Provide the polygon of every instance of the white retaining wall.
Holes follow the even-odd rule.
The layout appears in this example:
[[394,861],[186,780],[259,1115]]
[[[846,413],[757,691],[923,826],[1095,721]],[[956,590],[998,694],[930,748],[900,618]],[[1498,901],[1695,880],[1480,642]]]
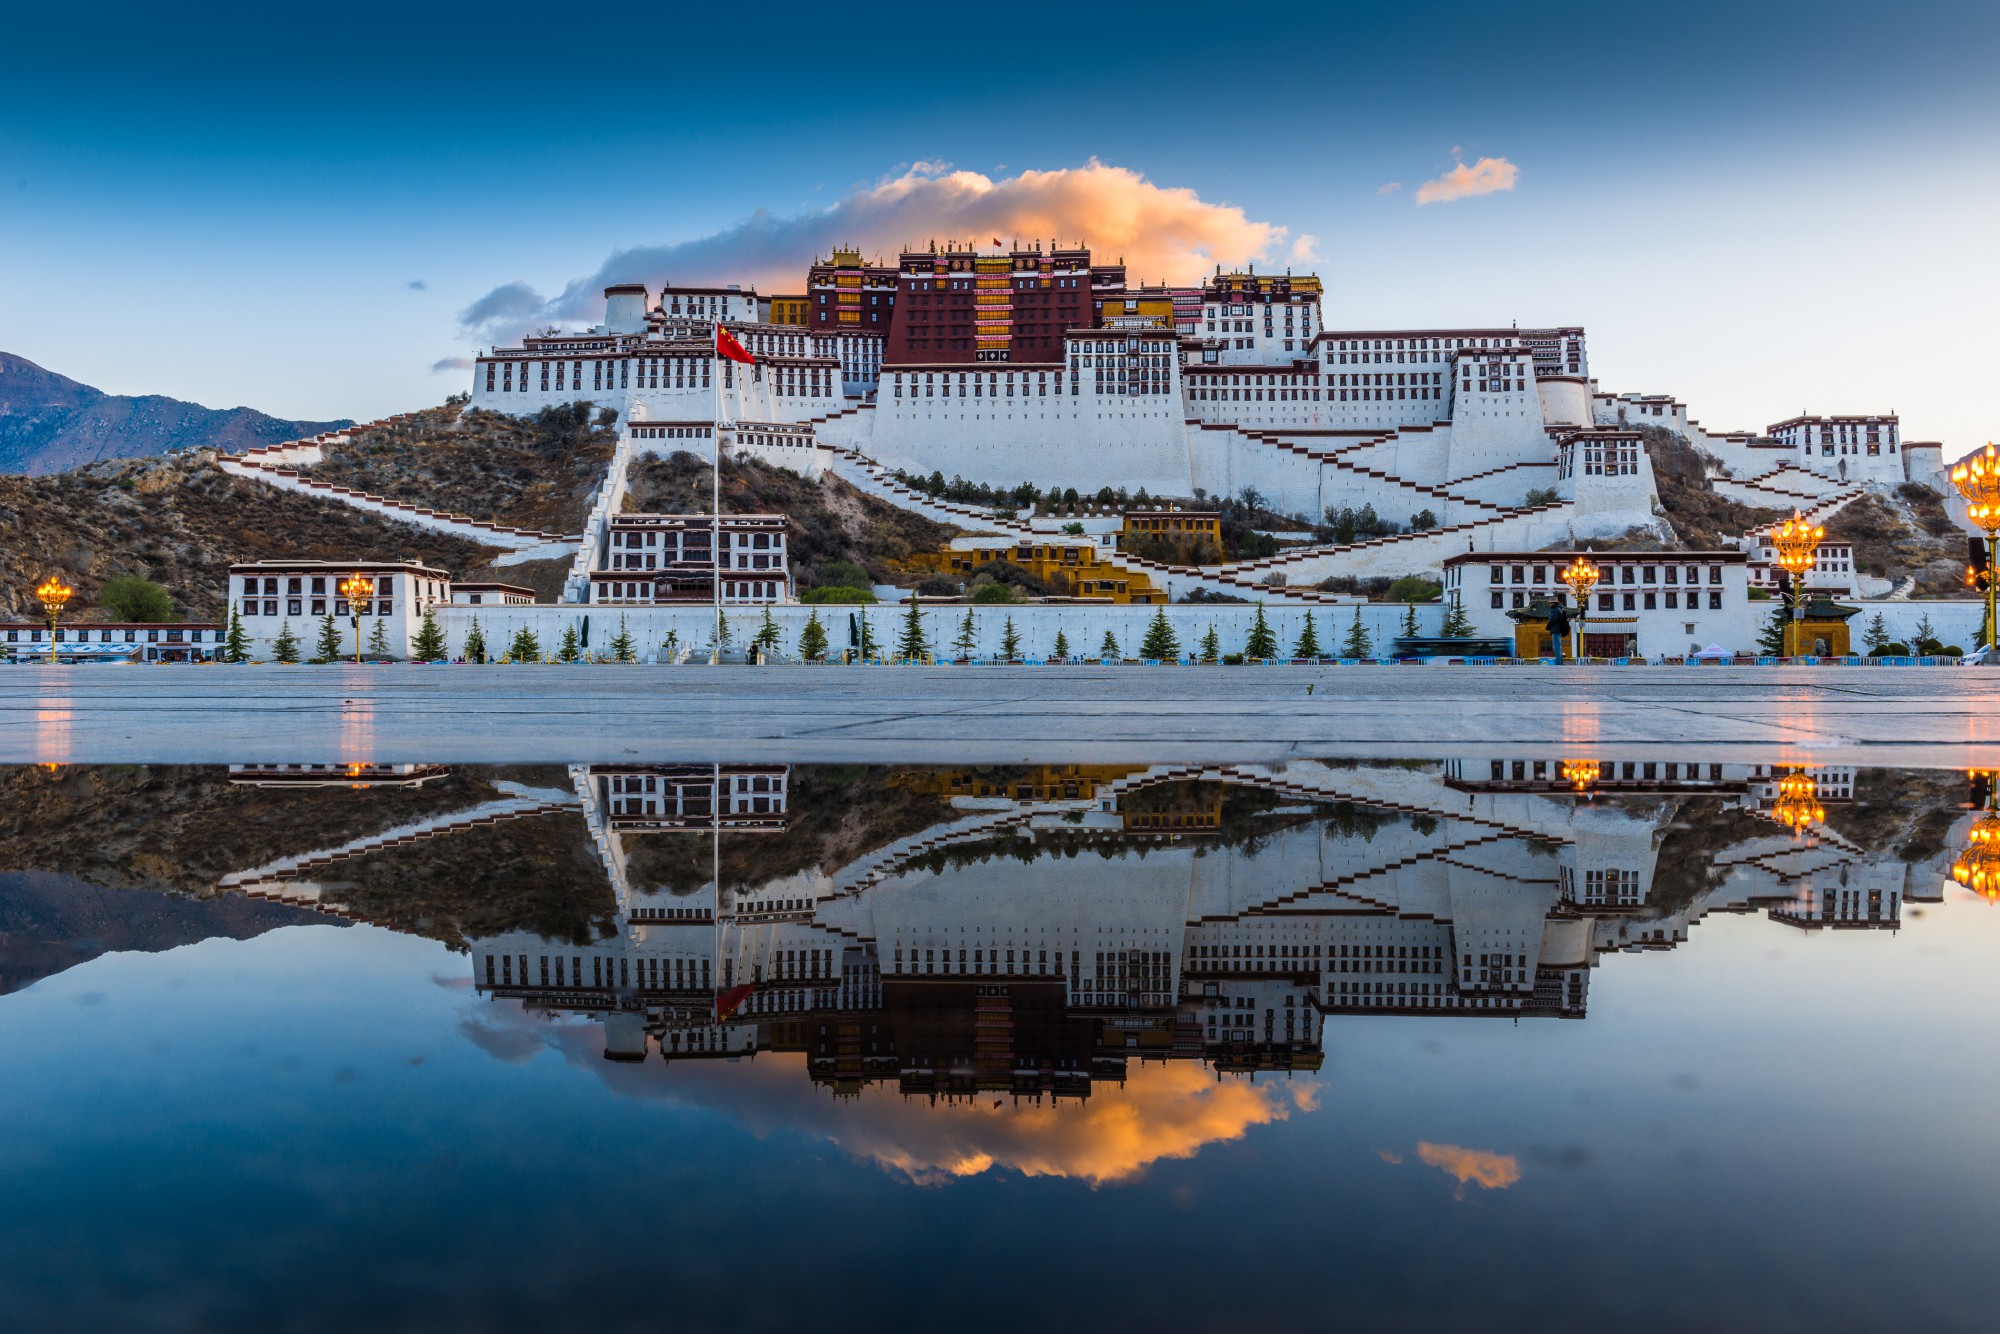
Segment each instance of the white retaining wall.
[[[456,657],[476,615],[490,655],[498,658],[519,628],[531,628],[548,654],[556,651],[566,627],[589,621],[589,649],[603,655],[619,631],[621,615],[642,658],[656,658],[670,630],[677,633],[679,646],[705,652],[711,639],[712,611],[707,605],[633,608],[539,605],[438,608],[437,618]],[[1046,658],[1059,630],[1066,635],[1073,655],[1094,657],[1108,628],[1127,655],[1134,656],[1158,607],[1069,605],[969,606],[962,604],[924,604],[925,631],[939,656],[946,656],[968,609],[972,611],[979,640],[974,656],[993,657],[999,654],[1006,621],[1012,617],[1025,657]],[[1310,609],[1324,653],[1336,655],[1360,605],[1363,622],[1383,650],[1398,632],[1404,612],[1402,605],[1369,603],[1309,608],[1269,604],[1264,612],[1284,654],[1290,652]],[[816,609],[835,655],[849,644],[849,613],[867,614],[872,635],[884,654],[892,652],[907,605],[883,604],[865,607],[788,605],[771,607],[772,621],[780,628],[782,654],[795,654],[800,632]],[[1195,648],[1213,624],[1224,652],[1240,652],[1256,615],[1255,605],[1169,605],[1165,607],[1186,652]],[[727,616],[731,645],[746,646],[762,624],[762,609],[730,609]],[[1417,607],[1420,634],[1437,634],[1442,624],[1443,608],[1434,602]]]

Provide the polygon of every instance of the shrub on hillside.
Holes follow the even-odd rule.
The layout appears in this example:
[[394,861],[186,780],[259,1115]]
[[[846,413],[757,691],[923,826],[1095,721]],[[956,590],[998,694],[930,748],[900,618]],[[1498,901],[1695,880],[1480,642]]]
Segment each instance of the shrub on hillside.
[[166,589],[138,575],[122,575],[107,581],[98,595],[98,603],[121,621],[151,623],[172,621],[175,616],[175,606]]
[[807,604],[872,604],[878,601],[871,590],[856,587],[835,585],[810,588],[800,593],[800,602]]

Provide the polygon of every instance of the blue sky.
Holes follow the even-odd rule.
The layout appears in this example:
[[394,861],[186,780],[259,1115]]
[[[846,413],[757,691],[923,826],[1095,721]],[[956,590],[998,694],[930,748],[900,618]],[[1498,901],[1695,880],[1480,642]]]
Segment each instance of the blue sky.
[[[1999,118],[2000,5],[1923,3],[1467,4],[1417,1],[1271,8],[1217,30],[1213,6],[1103,4],[1078,12],[680,6],[594,12],[492,3],[466,14],[362,3],[326,10],[121,7],[17,13],[0,48],[0,347],[114,392],[151,392],[302,417],[372,416],[438,401],[465,378],[434,363],[472,354],[483,340],[460,316],[486,293],[516,282],[547,298],[610,271],[607,256],[636,249],[690,281],[723,279],[739,246],[745,277],[773,285],[771,239],[810,245],[826,210],[878,204],[883,181],[907,183],[892,225],[915,230],[956,170],[1008,189],[1021,172],[1106,172],[1057,197],[1085,232],[1165,208],[1193,239],[1266,237],[1260,263],[1317,269],[1333,327],[1580,321],[1607,387],[1680,394],[1708,427],[1756,427],[1799,411],[1900,410],[1911,438],[1943,438],[1954,453],[1996,435],[1991,395]],[[1490,158],[1513,167],[1511,189],[1419,205],[1419,186]]]

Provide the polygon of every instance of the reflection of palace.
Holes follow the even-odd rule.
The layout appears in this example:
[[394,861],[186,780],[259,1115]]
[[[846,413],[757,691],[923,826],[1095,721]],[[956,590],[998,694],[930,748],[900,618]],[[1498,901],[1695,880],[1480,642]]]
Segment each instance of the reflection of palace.
[[[715,879],[681,893],[633,886],[627,839],[665,830],[782,830],[793,776],[782,767],[637,765],[573,769],[586,818],[618,897],[618,930],[585,947],[518,932],[474,943],[475,982],[486,993],[605,1018],[606,1056],[624,1059],[738,1056],[764,1050],[803,1051],[814,1079],[841,1091],[892,1079],[907,1093],[1085,1096],[1096,1079],[1121,1077],[1130,1058],[1202,1059],[1229,1071],[1317,1069],[1327,1019],[1344,1014],[1583,1017],[1590,971],[1607,952],[1673,948],[1709,912],[1754,913],[1793,927],[1894,927],[1905,897],[1936,898],[1942,887],[1891,857],[1873,855],[1819,822],[1781,823],[1781,771],[1750,765],[1465,757],[1433,765],[1125,768],[1065,767],[981,774],[915,771],[897,781],[949,800],[951,817],[836,868],[793,870],[718,895]],[[1832,769],[1792,780],[1834,804],[1854,797],[1854,772]],[[1672,838],[1692,839],[1662,866]]]

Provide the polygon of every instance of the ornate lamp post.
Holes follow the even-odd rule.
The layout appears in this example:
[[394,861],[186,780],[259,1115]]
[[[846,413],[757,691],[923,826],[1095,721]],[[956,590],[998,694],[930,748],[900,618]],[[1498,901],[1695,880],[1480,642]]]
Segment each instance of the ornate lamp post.
[[1995,578],[1991,572],[1996,551],[1996,533],[2000,533],[2000,453],[1990,441],[1983,450],[1973,453],[1952,468],[1949,477],[1966,502],[1968,520],[1984,532],[1987,544],[1989,576],[1986,581],[1986,643],[1991,648],[1996,642],[1995,613]]
[[35,590],[35,595],[42,605],[50,634],[50,660],[52,664],[56,661],[56,638],[60,615],[73,595],[74,589],[62,582],[58,575],[50,575]]
[[1817,797],[1817,785],[1812,775],[1801,768],[1780,776],[1777,785],[1777,795],[1773,806],[1772,817],[1789,829],[1795,838],[1803,836],[1809,825],[1824,821],[1825,812]]
[[1824,536],[1823,528],[1805,521],[1795,510],[1794,515],[1771,531],[1771,541],[1777,553],[1775,562],[1784,575],[1783,592],[1789,617],[1784,643],[1785,657],[1798,656],[1799,622],[1803,615],[1803,576],[1815,565],[1817,549]]
[[1560,765],[1560,777],[1571,785],[1573,791],[1580,795],[1586,794],[1601,777],[1602,767],[1598,761],[1583,759],[1562,761]]
[[1951,876],[1954,881],[1992,902],[2000,902],[2000,813],[1996,813],[1995,802],[2000,796],[1995,784],[2000,775],[1988,774],[1988,797],[1984,811],[1976,818],[1967,835],[1967,845],[1952,865]]
[[1603,575],[1600,568],[1589,562],[1585,554],[1578,554],[1570,565],[1557,576],[1570,588],[1575,606],[1575,649],[1572,658],[1579,661],[1583,658],[1584,624],[1587,617],[1589,597]]
[[359,599],[365,595],[372,595],[373,587],[370,580],[357,572],[344,579],[338,586],[340,592],[347,600],[355,638],[355,661],[357,665],[361,662],[361,648]]

